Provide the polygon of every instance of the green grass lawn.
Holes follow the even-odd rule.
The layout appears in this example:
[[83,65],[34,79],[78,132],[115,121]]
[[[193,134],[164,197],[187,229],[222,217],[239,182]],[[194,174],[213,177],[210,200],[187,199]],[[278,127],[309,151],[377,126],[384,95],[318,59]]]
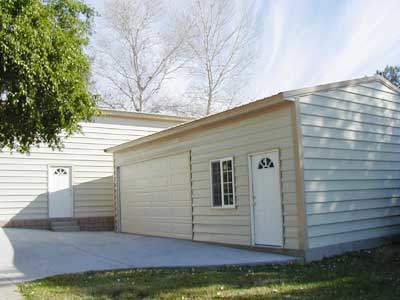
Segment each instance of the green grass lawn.
[[43,300],[50,299],[204,299],[338,299],[372,299],[389,300],[400,299],[400,251],[393,247],[387,247],[368,251],[358,252],[323,260],[323,261],[304,264],[298,262],[285,265],[273,265],[249,267],[238,267],[167,269],[138,269],[98,272],[89,272],[71,275],[56,276],[19,285],[20,290],[27,299]]

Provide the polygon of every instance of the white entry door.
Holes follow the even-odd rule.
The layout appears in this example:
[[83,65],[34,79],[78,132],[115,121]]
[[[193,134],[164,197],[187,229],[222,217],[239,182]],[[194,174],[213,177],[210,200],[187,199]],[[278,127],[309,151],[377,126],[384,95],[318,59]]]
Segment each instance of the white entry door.
[[253,206],[253,237],[255,245],[278,246],[283,246],[282,204],[281,200],[280,171],[279,151],[276,150],[259,154],[251,155],[251,166]]
[[49,200],[49,218],[67,218],[73,216],[73,200],[72,196],[71,173],[71,167],[49,167],[49,180],[48,184]]

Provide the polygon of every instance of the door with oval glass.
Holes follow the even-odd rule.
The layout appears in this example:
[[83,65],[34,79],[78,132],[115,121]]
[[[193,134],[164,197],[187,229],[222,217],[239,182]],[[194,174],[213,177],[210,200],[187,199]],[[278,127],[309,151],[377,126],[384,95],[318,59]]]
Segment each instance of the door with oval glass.
[[277,150],[250,155],[251,169],[252,195],[253,241],[255,245],[276,246],[280,247],[283,246],[282,206],[281,195],[280,168],[279,151]]
[[48,182],[49,211],[49,218],[68,218],[73,216],[73,196],[72,192],[71,171],[71,167],[55,167],[51,166],[53,167],[49,167]]

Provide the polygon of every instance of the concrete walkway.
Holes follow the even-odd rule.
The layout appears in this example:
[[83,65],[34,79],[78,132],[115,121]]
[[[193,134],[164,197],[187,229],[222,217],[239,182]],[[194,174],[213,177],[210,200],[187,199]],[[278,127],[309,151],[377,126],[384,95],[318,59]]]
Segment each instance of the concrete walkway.
[[6,284],[2,283],[4,284],[0,285],[0,299],[13,300],[23,300],[23,297],[18,290],[17,286],[13,283]]
[[266,264],[287,262],[296,258],[283,255],[257,252],[183,240],[142,236],[109,232],[55,232],[40,230],[18,229],[10,229],[0,229],[0,286],[6,287],[13,283],[41,278],[57,274],[72,273],[93,270],[103,270],[129,268],[203,266],[249,264]]

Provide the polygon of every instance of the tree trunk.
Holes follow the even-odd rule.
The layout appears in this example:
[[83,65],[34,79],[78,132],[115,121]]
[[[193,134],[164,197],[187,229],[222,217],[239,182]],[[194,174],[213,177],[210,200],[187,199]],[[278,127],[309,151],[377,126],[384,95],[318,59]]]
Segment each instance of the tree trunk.
[[207,106],[206,111],[206,115],[209,115],[211,113],[212,97],[212,93],[210,92],[208,93]]

